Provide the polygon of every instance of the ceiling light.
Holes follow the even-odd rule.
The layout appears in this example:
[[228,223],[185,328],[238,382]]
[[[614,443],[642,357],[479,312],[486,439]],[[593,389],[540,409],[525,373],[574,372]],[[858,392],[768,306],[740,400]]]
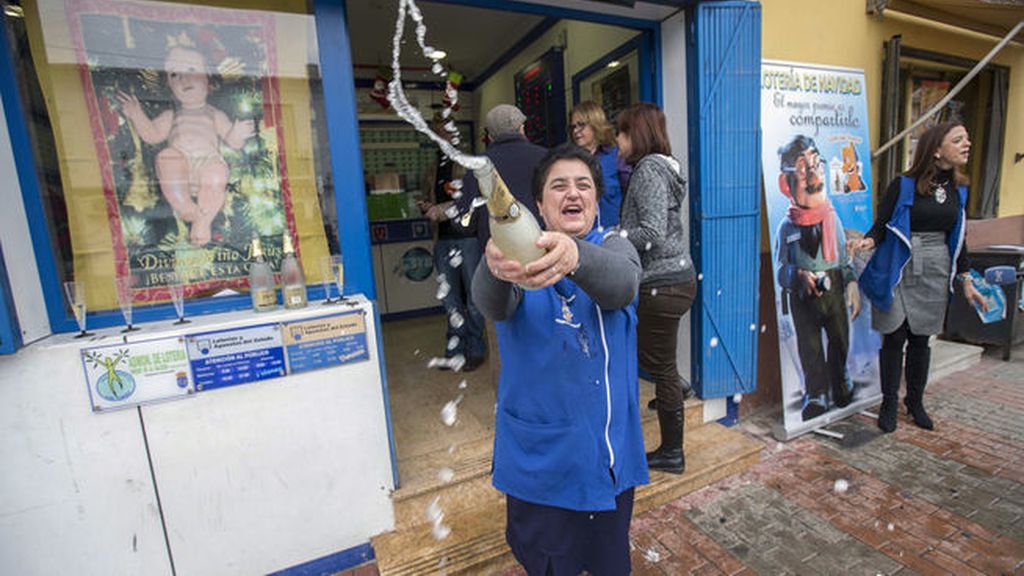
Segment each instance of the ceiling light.
[[8,4],[4,6],[4,15],[15,18],[24,18],[24,11],[22,7],[17,5]]
[[610,61],[607,65],[608,68],[616,68],[621,65],[621,62],[617,60]]

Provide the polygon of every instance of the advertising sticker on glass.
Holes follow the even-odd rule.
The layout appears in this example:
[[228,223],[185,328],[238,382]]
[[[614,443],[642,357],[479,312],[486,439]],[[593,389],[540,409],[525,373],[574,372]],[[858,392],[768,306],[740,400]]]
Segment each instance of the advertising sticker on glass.
[[107,213],[118,275],[135,275],[136,301],[149,302],[168,299],[167,286],[181,278],[188,297],[246,285],[250,240],[260,235],[271,261],[281,257],[281,234],[287,229],[296,237],[287,172],[276,69],[274,20],[266,13],[195,6],[103,0],[69,0],[65,8],[86,97],[93,140],[100,161]]

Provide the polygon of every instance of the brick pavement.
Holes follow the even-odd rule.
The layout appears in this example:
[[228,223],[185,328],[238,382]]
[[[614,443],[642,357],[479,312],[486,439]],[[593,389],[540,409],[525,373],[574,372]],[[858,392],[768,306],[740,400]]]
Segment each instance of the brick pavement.
[[[785,444],[775,442],[766,432],[779,415],[759,414],[745,419],[742,428],[767,444],[760,463],[748,470],[633,518],[631,533],[633,567],[636,575],[745,574],[887,574],[1024,575],[1024,348],[1017,347],[1013,361],[1002,362],[997,352],[987,352],[978,365],[930,384],[925,399],[938,428],[932,432],[920,430],[902,413],[896,434],[878,435],[873,421],[859,415],[833,426],[871,439],[847,448],[832,440],[808,434]],[[377,572],[372,564],[343,576],[369,576]],[[522,575],[522,569],[512,569],[503,576]],[[837,489],[837,479],[847,482],[846,490]]]

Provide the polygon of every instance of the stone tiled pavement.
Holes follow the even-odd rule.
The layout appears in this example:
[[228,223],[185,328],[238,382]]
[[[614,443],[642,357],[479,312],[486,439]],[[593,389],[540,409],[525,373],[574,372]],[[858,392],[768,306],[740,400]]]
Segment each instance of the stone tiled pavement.
[[[726,574],[806,575],[833,574],[888,574],[1024,575],[1024,347],[1018,346],[1011,361],[1003,362],[996,351],[987,351],[978,365],[929,384],[925,400],[937,425],[934,432],[917,429],[903,413],[896,433],[882,436],[869,418],[858,415],[831,427],[857,440],[845,443],[809,434],[784,444],[773,441],[768,431],[779,414],[764,413],[745,418],[740,428],[767,444],[759,465],[634,518],[631,531],[634,575]],[[372,564],[345,574],[368,576],[377,572]],[[516,568],[503,576],[524,574]]]

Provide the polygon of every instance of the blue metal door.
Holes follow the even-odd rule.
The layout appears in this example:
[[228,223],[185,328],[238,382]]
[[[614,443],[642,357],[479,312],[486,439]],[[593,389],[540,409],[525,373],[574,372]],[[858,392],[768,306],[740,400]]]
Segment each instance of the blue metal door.
[[20,332],[15,314],[13,298],[8,280],[7,271],[4,261],[2,247],[0,247],[0,354],[12,354],[22,345]]
[[720,397],[755,391],[756,369],[760,232],[760,106],[759,91],[761,31],[760,3],[742,1],[699,3],[694,9],[688,49],[689,90],[688,99],[692,223],[692,253],[701,278],[693,319],[692,357],[696,365],[694,386],[702,398]]

